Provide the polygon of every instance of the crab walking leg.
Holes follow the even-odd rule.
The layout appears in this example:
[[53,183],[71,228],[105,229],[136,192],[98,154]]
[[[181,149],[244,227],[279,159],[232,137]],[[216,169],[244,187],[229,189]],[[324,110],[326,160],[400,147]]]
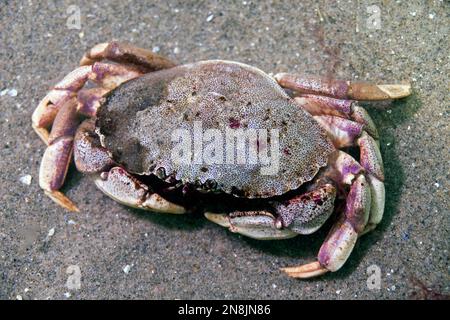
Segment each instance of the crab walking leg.
[[[385,195],[383,166],[378,144],[367,132],[363,131],[353,141],[360,149],[360,165],[356,165],[356,161],[350,156],[340,151],[330,157],[330,171],[332,174],[328,176],[337,183],[343,182],[347,184],[356,176],[351,185],[350,191],[347,197],[346,208],[343,216],[332,229],[320,250],[318,256],[318,261],[302,266],[281,269],[290,276],[300,278],[307,278],[319,275],[329,271],[337,271],[345,262],[352,251],[358,237],[373,229],[381,221],[384,209]],[[342,118],[331,116],[315,116],[321,118],[326,125],[324,126],[334,143],[338,144],[342,141],[348,141],[355,136],[352,127],[338,126],[339,130],[334,127],[335,119],[331,121],[328,117],[350,121]]]
[[303,109],[314,116],[335,116],[342,117],[346,119],[352,120],[363,125],[365,130],[377,140],[379,137],[377,129],[372,119],[365,109],[359,106],[356,101],[350,100],[337,99],[325,96],[311,95],[306,94],[294,98],[294,101]]
[[347,99],[372,101],[394,99],[402,98],[411,94],[411,86],[408,84],[375,84],[332,79],[305,75],[300,75],[284,73],[275,74],[275,80],[284,88],[290,89],[299,94],[312,94],[328,96],[340,99]]
[[340,220],[334,225],[319,251],[318,257],[318,261],[297,267],[293,267],[283,268],[282,271],[286,272],[289,276],[297,278],[308,278],[323,274],[329,271],[335,271],[339,270],[349,257],[353,249],[358,237],[364,230],[369,218],[370,207],[371,203],[371,194],[369,186],[363,174],[359,175],[352,184],[347,198],[345,210]]
[[78,211],[77,207],[62,193],[58,190],[63,185],[65,178],[72,156],[74,134],[78,124],[79,120],[76,110],[76,99],[72,98],[64,103],[56,116],[51,132],[48,138],[48,146],[43,156],[40,168],[39,177],[39,185],[51,199],[63,207],[71,211]]
[[363,125],[354,121],[349,120],[341,117],[324,115],[322,116],[313,116],[316,121],[323,127],[332,141],[336,148],[340,148],[347,147],[354,145],[356,139],[362,134],[363,130]]
[[385,198],[384,175],[383,163],[379,147],[378,141],[376,140],[364,130],[362,125],[347,119],[333,116],[313,116],[324,128],[335,145],[339,148],[354,145],[358,146],[360,150],[360,156],[359,163],[364,169],[373,195],[370,215],[373,219],[369,224],[369,228],[373,229],[380,221],[383,215]]
[[260,210],[261,211],[239,211],[228,214],[222,213],[216,213],[206,212],[205,216],[208,220],[227,228],[232,232],[241,234],[248,237],[259,240],[275,240],[292,238],[298,234],[288,229],[282,228],[281,222],[277,222],[276,218],[269,212]]
[[158,194],[150,190],[148,186],[144,184],[120,167],[114,167],[108,171],[105,171],[100,174],[95,175],[95,183],[100,190],[113,199],[118,202],[131,207],[165,213],[180,214],[186,213],[186,209],[165,199]]
[[83,87],[88,80],[91,80],[110,90],[124,82],[142,75],[142,73],[126,66],[106,64],[107,63],[96,63],[93,65],[80,67],[71,72],[62,80],[44,97],[35,110],[32,116],[32,126],[36,132],[47,145],[48,143],[48,127],[50,127],[62,105],[68,100],[76,96],[78,91]]
[[80,65],[89,65],[101,60],[106,59],[116,62],[123,63],[130,63],[144,68],[148,71],[154,71],[174,67],[176,64],[170,60],[151,51],[116,41],[113,41],[108,43],[102,43],[98,44],[88,51],[83,57],[80,62]]
[[32,126],[40,138],[47,144],[49,136],[48,127],[50,127],[54,120],[60,108],[65,102],[73,97],[75,92],[82,88],[88,79],[89,74],[93,71],[91,66],[84,66],[76,69],[71,72],[60,81],[41,101],[33,113],[32,118]]
[[81,114],[88,117],[95,117],[98,108],[99,108],[103,101],[104,96],[112,90],[110,89],[99,87],[95,88],[87,89],[80,90],[77,95],[78,102],[77,111]]

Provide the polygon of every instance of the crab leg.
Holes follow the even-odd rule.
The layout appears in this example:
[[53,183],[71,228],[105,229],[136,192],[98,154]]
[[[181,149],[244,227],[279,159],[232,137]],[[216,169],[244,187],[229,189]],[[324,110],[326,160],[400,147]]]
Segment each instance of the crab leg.
[[360,147],[360,159],[359,164],[350,156],[341,151],[331,155],[329,168],[325,174],[339,185],[343,183],[347,184],[351,183],[350,191],[347,197],[345,212],[339,222],[333,227],[318,254],[318,261],[298,267],[291,267],[282,269],[291,277],[306,278],[319,275],[329,271],[336,271],[344,264],[352,251],[358,237],[371,230],[380,222],[383,214],[385,197],[383,164],[377,141],[363,130],[363,125],[337,116],[313,116],[324,128],[337,147],[356,145]]
[[284,73],[279,73],[274,77],[282,87],[290,89],[300,94],[311,94],[322,95],[341,99],[368,100],[372,101],[403,98],[411,94],[411,86],[408,84],[375,84],[332,79],[305,75],[299,75]]
[[87,52],[80,61],[80,65],[90,65],[97,61],[107,59],[115,62],[131,64],[142,67],[147,71],[154,71],[174,67],[176,64],[170,60],[151,51],[120,42],[113,41],[108,43],[101,43],[96,45]]
[[[74,135],[79,123],[79,116],[78,109],[87,115],[95,113],[100,97],[123,82],[141,75],[141,73],[127,67],[118,65],[110,65],[102,63],[96,63],[91,66],[80,67],[69,74],[48,93],[35,110],[32,117],[33,127],[48,146],[42,159],[39,176],[40,187],[44,189],[46,194],[58,204],[71,211],[79,211],[76,206],[58,190],[63,184],[72,156]],[[102,85],[107,88],[86,91],[79,104],[77,100],[77,93],[89,79]],[[47,128],[52,125],[50,135]]]
[[49,136],[48,127],[50,127],[54,120],[60,108],[65,102],[73,97],[75,92],[82,88],[88,79],[89,74],[93,71],[91,66],[85,66],[76,69],[71,72],[65,77],[42,99],[32,116],[32,126],[40,138],[47,144]]
[[42,159],[39,175],[39,182],[40,186],[50,198],[60,205],[71,211],[78,211],[77,207],[62,193],[58,190],[63,184],[71,159],[73,148],[73,140],[75,131],[79,122],[79,119],[76,112],[76,99],[72,98],[64,103],[57,114],[50,134],[48,138],[48,146]]
[[363,125],[365,130],[373,137],[377,140],[379,136],[375,124],[365,109],[359,106],[356,101],[337,99],[324,96],[310,95],[307,94],[293,99],[299,104],[299,106],[314,116],[336,116],[355,121]]
[[300,106],[314,116],[315,119],[321,124],[337,147],[343,147],[357,144],[360,149],[360,162],[366,171],[372,194],[371,217],[367,229],[373,229],[380,221],[384,210],[385,190],[383,182],[384,178],[382,158],[379,150],[378,133],[372,120],[365,109],[357,105],[355,101],[335,99],[328,97],[309,95],[304,95],[294,99]]
[[93,117],[95,116],[100,105],[102,104],[104,96],[112,90],[110,89],[99,87],[95,88],[87,89],[80,90],[77,95],[78,103],[77,111],[81,114],[88,117]]
[[313,116],[324,127],[334,144],[338,147],[354,145],[358,146],[360,150],[360,157],[359,162],[364,169],[374,196],[372,202],[371,216],[378,217],[374,221],[370,223],[371,227],[375,221],[379,222],[383,213],[385,196],[383,163],[379,147],[379,143],[361,127],[359,133],[355,129],[357,123],[343,118],[331,116]]
[[71,72],[62,80],[44,97],[35,110],[32,116],[32,125],[36,132],[47,145],[48,143],[48,127],[50,127],[62,105],[68,100],[76,96],[78,91],[83,87],[88,80],[91,80],[98,83],[107,89],[111,90],[126,81],[143,74],[129,67],[118,65],[113,65],[102,63],[96,63],[93,65],[80,67]]
[[352,184],[347,199],[345,211],[340,220],[334,225],[319,251],[318,257],[318,261],[301,266],[284,268],[282,270],[292,277],[301,278],[307,278],[323,274],[329,271],[336,271],[342,267],[352,251],[359,235],[362,234],[369,218],[371,199],[371,192],[364,175],[359,175]]
[[[74,133],[78,124],[78,114],[90,117],[94,117],[106,94],[124,82],[142,75],[147,72],[176,66],[173,62],[147,50],[116,42],[112,42],[95,46],[83,58],[80,67],[72,71],[57,84],[41,101],[33,113],[32,118],[32,126],[38,135],[48,146],[44,154],[40,169],[40,185],[51,198],[59,204],[70,210],[77,211],[76,206],[58,190],[63,185],[67,170],[71,160],[73,148]],[[79,133],[84,137],[77,139],[78,147],[75,155],[78,160],[77,167],[82,167],[81,171],[98,170],[113,166],[112,161],[99,146],[86,147],[91,142],[87,131]],[[101,87],[81,90],[88,80],[95,82]],[[96,61],[107,59],[124,64],[112,64],[97,62]],[[90,151],[89,155],[91,163],[83,160],[87,150]]]

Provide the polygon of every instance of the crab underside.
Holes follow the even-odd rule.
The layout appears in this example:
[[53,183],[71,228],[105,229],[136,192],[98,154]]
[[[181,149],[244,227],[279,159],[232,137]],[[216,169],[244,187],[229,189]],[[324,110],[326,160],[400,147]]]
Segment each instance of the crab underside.
[[[112,198],[125,205],[154,211],[171,213],[202,212],[208,219],[233,231],[258,239],[282,239],[315,232],[333,215],[336,221],[319,252],[317,262],[281,269],[293,277],[306,278],[337,270],[345,263],[359,236],[373,229],[381,220],[384,209],[384,175],[376,128],[368,113],[354,100],[380,100],[401,98],[410,94],[410,85],[377,85],[281,73],[272,78],[258,69],[241,63],[219,60],[204,61],[178,66],[170,60],[143,49],[116,42],[95,45],[81,60],[81,66],[68,75],[50,91],[35,110],[32,120],[34,129],[48,145],[42,160],[39,179],[40,185],[53,200],[69,210],[78,211],[77,207],[59,191],[62,186],[73,155],[78,170],[91,175],[99,189]],[[191,156],[174,152],[174,143],[184,147],[193,145]],[[218,149],[218,139],[229,148]],[[91,88],[84,87],[88,81],[98,85]]]

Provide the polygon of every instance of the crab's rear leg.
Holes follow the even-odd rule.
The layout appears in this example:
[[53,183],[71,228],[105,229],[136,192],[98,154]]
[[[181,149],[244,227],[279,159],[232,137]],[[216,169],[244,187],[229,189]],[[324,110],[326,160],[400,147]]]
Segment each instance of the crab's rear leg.
[[403,98],[411,94],[411,86],[408,84],[375,84],[360,82],[356,82],[311,76],[284,73],[280,73],[274,76],[277,81],[282,87],[290,89],[299,94],[312,94],[331,97],[340,99],[363,100],[372,101]]
[[87,52],[80,61],[80,65],[89,65],[101,60],[105,59],[120,63],[131,64],[141,67],[147,72],[170,68],[175,66],[176,64],[169,59],[154,53],[152,51],[116,41],[114,41],[107,43],[101,43],[96,45]]
[[130,174],[124,169],[118,166],[110,157],[106,149],[102,147],[97,136],[94,132],[95,125],[93,119],[89,119],[84,121],[79,127],[76,133],[75,138],[74,158],[77,169],[81,172],[93,175],[95,183],[100,190],[113,199],[125,205],[137,208],[161,212],[179,214],[187,212],[185,208],[169,201],[164,198],[156,192],[149,186],[143,183],[137,178]]

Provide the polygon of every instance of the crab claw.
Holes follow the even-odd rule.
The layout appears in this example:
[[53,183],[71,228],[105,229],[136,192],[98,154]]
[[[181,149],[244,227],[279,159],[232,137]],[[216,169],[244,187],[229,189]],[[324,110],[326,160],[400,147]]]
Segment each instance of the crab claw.
[[272,214],[266,211],[238,211],[228,214],[220,214],[208,212],[204,214],[207,219],[224,227],[229,228],[230,231],[237,233],[256,239],[261,240],[284,239],[295,237],[297,234],[289,229],[283,228],[280,223],[276,220]]
[[151,191],[148,186],[144,184],[120,167],[114,167],[107,172],[104,172],[96,176],[94,180],[97,187],[107,195],[116,201],[125,205],[137,208],[142,209],[165,213],[180,214],[186,213],[186,209],[183,207],[167,200],[158,194]]
[[274,202],[273,205],[276,211],[278,218],[282,225],[284,227],[298,234],[307,235],[313,233],[319,229],[332,214],[334,206],[334,202],[336,195],[336,188],[330,184],[325,184],[310,192],[296,196],[286,201],[278,202]]

